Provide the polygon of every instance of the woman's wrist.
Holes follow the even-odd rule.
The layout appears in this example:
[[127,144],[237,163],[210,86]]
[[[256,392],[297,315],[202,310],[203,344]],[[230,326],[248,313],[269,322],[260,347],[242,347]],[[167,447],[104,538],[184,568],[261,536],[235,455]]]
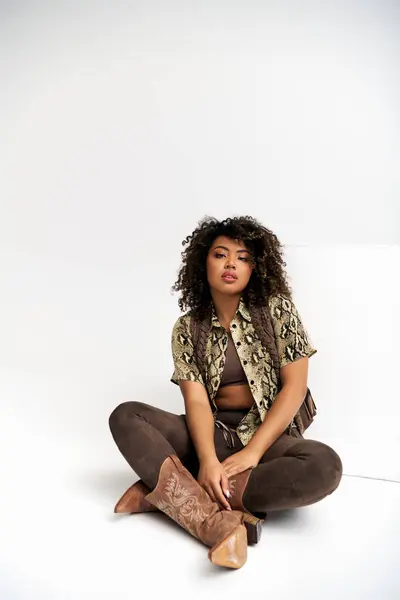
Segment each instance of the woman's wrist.
[[218,461],[218,458],[215,452],[215,450],[208,450],[210,451],[203,452],[198,454],[198,458],[200,465],[204,465],[204,464]]
[[243,453],[244,452],[250,456],[252,456],[257,462],[258,463],[263,455],[265,451],[262,449],[258,447],[253,443],[253,445],[250,441],[243,449]]

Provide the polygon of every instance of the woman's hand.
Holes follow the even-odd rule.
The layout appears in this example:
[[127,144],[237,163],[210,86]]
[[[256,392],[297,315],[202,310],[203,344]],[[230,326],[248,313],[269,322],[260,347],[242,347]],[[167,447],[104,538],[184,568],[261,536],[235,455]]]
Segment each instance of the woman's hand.
[[249,449],[245,448],[230,456],[221,463],[224,470],[228,478],[238,474],[250,468],[254,468],[258,464],[259,460],[258,456]]
[[207,491],[213,501],[218,503],[223,509],[232,510],[230,505],[225,496],[230,497],[228,478],[221,463],[215,457],[204,461],[200,463],[200,467],[197,479],[198,483]]

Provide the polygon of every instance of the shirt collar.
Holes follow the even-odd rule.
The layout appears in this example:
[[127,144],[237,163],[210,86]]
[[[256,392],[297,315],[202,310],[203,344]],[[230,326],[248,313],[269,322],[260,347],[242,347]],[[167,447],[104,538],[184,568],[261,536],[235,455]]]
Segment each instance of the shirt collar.
[[[243,296],[241,296],[240,300],[236,314],[240,313],[242,317],[246,320],[250,322],[251,321],[251,317],[247,307],[244,301]],[[214,303],[212,301],[212,303],[211,326],[222,327],[220,323],[216,314]]]

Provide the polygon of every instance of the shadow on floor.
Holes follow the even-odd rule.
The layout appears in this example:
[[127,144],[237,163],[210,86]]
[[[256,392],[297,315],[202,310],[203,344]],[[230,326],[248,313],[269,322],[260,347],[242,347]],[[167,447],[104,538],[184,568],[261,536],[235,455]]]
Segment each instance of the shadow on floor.
[[132,472],[126,471],[118,471],[114,470],[94,471],[77,473],[72,484],[79,492],[87,497],[91,497],[101,503],[108,502],[114,506],[117,501],[127,488],[137,481],[138,477]]
[[[118,471],[114,469],[113,470],[95,471],[91,471],[87,473],[81,473],[75,480],[74,485],[86,498],[91,497],[98,504],[105,506],[113,518],[122,518],[129,517],[129,515],[114,515],[113,508],[117,501],[127,488],[139,479],[135,474],[128,471]],[[266,534],[268,529],[301,529],[308,526],[308,511],[299,508],[289,510],[279,511],[275,511],[268,514],[263,525],[263,528]],[[151,513],[151,517],[160,518],[164,521],[164,515],[160,515],[156,513]],[[146,517],[150,516],[148,513]]]

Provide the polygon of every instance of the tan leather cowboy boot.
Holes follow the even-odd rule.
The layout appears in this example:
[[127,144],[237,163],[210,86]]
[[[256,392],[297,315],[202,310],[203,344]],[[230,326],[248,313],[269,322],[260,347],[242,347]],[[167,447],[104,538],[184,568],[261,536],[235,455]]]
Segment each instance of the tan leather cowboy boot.
[[[247,536],[249,545],[258,543],[261,537],[263,520],[249,512],[243,505],[242,499],[251,473],[251,469],[249,469],[230,478],[229,481],[231,496],[229,500],[231,507],[244,513],[244,524],[247,530]],[[145,500],[145,496],[151,492],[141,479],[128,488],[117,503],[114,509],[114,513],[140,513],[157,511],[158,509]]]
[[251,468],[229,478],[229,490],[231,494],[229,501],[232,509],[242,511],[244,514],[244,523],[247,529],[248,543],[253,544],[258,543],[261,537],[263,519],[260,518],[249,512],[243,505],[243,495],[248,483],[248,482],[252,469]]
[[118,501],[114,508],[114,513],[140,513],[157,511],[158,509],[145,500],[145,496],[151,491],[142,480],[138,480],[136,483],[129,487]]
[[171,455],[166,458],[161,467],[157,484],[155,488],[145,499],[167,515],[195,537],[211,548],[207,555],[213,564],[229,568],[241,568],[247,560],[247,536],[246,529],[243,524],[243,512],[237,511],[221,510],[216,502],[212,501],[209,495],[184,466],[176,455]]

